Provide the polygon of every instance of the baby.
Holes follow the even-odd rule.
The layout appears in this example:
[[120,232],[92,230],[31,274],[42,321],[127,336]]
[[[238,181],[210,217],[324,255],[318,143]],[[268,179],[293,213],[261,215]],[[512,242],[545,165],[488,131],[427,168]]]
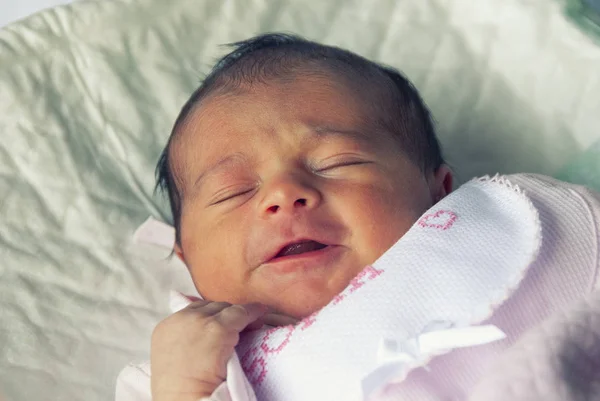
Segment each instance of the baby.
[[[117,398],[155,401],[242,400],[232,395],[229,363],[242,336],[265,325],[276,326],[294,324],[329,305],[363,269],[376,261],[414,226],[424,213],[452,192],[453,175],[443,158],[429,112],[414,87],[397,70],[374,63],[348,51],[281,34],[268,34],[234,44],[234,50],[220,60],[182,109],[157,168],[158,184],[168,193],[176,232],[175,253],[185,263],[203,300],[191,298],[192,304],[162,321],[153,332],[151,355],[151,396],[145,369],[123,372]],[[582,232],[590,238],[584,247],[592,254],[599,241],[590,234],[598,231],[599,201],[589,191],[543,177],[517,175],[504,179],[528,193],[544,221],[551,220],[560,236],[554,256],[544,259],[547,269],[537,279],[526,278],[520,293],[552,291],[556,300],[520,300],[527,303],[520,312],[498,310],[494,316],[507,324],[498,323],[509,338],[490,353],[509,347],[527,329],[534,326],[563,305],[574,301],[592,290],[598,259],[582,257],[568,272],[576,278],[561,287],[566,277],[551,278],[565,260],[561,254],[567,234]],[[467,395],[481,368],[490,362],[488,357],[481,363],[473,361],[470,374],[457,373],[443,398]],[[576,204],[580,227],[561,220],[560,206],[571,202]]]

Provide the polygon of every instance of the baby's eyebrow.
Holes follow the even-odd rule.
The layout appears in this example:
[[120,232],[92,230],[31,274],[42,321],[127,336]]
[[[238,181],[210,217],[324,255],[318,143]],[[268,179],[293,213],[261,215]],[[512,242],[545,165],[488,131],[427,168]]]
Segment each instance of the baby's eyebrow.
[[359,140],[362,141],[368,140],[369,136],[362,131],[342,129],[337,128],[328,126],[318,126],[313,129],[313,131],[318,137],[333,136],[341,136]]
[[200,174],[195,181],[193,187],[195,188],[199,186],[206,177],[211,175],[215,173],[220,170],[224,169],[233,164],[237,164],[241,161],[247,160],[246,159],[245,155],[240,152],[236,152],[225,157],[219,160],[215,163],[211,165],[203,171]]

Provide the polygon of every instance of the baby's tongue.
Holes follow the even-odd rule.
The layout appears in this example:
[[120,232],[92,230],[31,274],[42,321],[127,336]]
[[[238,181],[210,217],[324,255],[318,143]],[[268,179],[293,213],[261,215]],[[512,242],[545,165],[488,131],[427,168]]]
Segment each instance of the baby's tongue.
[[307,241],[303,242],[292,244],[285,247],[279,252],[278,256],[280,257],[294,255],[318,250],[323,249],[326,245],[319,243],[315,241]]

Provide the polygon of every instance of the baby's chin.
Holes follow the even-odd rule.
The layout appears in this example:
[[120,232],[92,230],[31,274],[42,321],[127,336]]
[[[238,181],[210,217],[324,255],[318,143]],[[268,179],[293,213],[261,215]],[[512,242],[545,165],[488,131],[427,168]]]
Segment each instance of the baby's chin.
[[[229,297],[222,294],[218,297],[215,293],[202,298],[211,302],[224,302],[232,304],[239,304],[258,303],[269,307],[270,312],[293,318],[297,320],[301,320],[317,312],[334,300],[337,292],[329,294],[322,291],[314,293],[307,291],[300,293],[300,291],[282,291],[273,296],[266,297],[262,296],[251,296],[249,293],[242,297]],[[201,288],[196,288],[201,295],[203,292]]]
[[256,302],[263,303],[282,314],[299,319],[305,318],[317,312],[329,304],[335,301],[336,297],[344,290],[362,269],[352,265],[341,265],[335,270],[338,274],[308,277],[304,277],[286,282],[278,282],[274,279],[267,283],[261,279],[261,284],[254,293]]
[[276,309],[278,313],[287,316],[292,317],[296,319],[301,320],[317,312],[327,305],[330,302],[323,302],[325,303],[313,304],[295,305],[287,306],[281,309]]
[[[259,303],[264,305],[280,314],[301,320],[317,312],[334,301],[337,296],[347,287],[355,276],[360,273],[362,264],[354,260],[350,261],[347,260],[321,269],[280,274],[274,274],[270,269],[256,269],[244,279],[214,282],[207,286],[208,280],[194,276],[197,290],[207,299],[219,302],[226,302],[234,304]],[[204,286],[198,284],[204,282]]]
[[273,302],[269,302],[269,306],[275,311],[280,314],[301,320],[317,312],[332,302],[333,302],[339,291],[335,291],[317,292],[313,293],[310,291],[301,292],[289,292]]

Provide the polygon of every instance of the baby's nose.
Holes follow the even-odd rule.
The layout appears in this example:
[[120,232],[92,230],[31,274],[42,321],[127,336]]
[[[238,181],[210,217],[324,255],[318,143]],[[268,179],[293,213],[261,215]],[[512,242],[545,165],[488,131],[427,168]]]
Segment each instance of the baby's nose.
[[297,179],[286,177],[270,183],[266,190],[266,194],[261,209],[268,215],[290,212],[288,213],[294,213],[315,208],[321,202],[321,193],[312,185],[301,182]]
[[[306,206],[308,201],[304,198],[300,198],[298,199],[297,199],[293,202],[292,209],[301,208]],[[275,204],[268,206],[267,211],[272,213],[276,213],[280,210],[282,206],[278,204]],[[284,204],[288,202],[277,202]]]

